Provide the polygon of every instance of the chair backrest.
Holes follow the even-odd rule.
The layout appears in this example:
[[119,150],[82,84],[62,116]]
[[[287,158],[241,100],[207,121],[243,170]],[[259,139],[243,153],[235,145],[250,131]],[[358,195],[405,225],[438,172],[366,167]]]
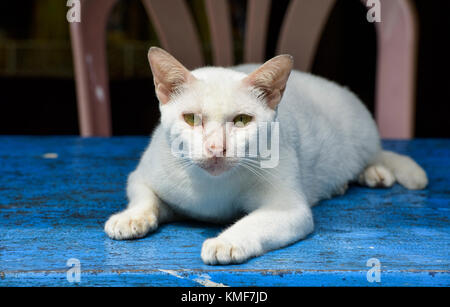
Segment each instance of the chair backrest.
[[[414,117],[416,47],[416,18],[414,10],[409,0],[380,0],[381,8],[381,22],[376,24],[378,52],[377,59],[377,66],[375,115],[382,138],[409,138],[413,137]],[[108,82],[105,52],[105,31],[108,14],[117,0],[107,0],[97,1],[81,0],[81,23],[71,23],[71,32],[77,88],[80,130],[82,136],[111,136],[111,125]],[[296,69],[310,71],[319,40],[335,0],[291,0],[288,7],[281,29],[277,47],[277,53],[288,53],[294,56]],[[199,67],[204,64],[199,36],[185,0],[142,0],[146,10],[153,23],[162,47],[171,53],[189,68]],[[229,66],[234,64],[231,19],[227,0],[204,0],[210,30],[213,61],[214,65]],[[244,62],[264,62],[264,57],[271,0],[248,0],[246,21],[244,49]],[[361,0],[365,5],[367,0]]]

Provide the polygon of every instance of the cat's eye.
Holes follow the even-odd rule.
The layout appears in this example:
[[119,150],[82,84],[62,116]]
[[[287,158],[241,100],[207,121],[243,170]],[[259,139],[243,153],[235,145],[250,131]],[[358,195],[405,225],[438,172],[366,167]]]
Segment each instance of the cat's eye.
[[191,126],[196,126],[200,125],[202,121],[200,116],[196,114],[192,113],[186,113],[188,114],[184,114],[183,117],[186,123],[190,125]]
[[251,121],[253,117],[249,115],[243,114],[238,114],[233,120],[234,125],[238,127],[243,127],[247,125]]

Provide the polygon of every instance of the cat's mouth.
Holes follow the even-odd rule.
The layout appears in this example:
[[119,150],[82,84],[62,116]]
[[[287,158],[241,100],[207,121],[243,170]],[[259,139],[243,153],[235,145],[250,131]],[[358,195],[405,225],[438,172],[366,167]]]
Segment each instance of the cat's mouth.
[[210,175],[215,176],[219,176],[233,167],[233,163],[229,163],[231,162],[226,160],[228,159],[224,157],[213,157],[206,160],[205,160],[198,165],[210,174]]

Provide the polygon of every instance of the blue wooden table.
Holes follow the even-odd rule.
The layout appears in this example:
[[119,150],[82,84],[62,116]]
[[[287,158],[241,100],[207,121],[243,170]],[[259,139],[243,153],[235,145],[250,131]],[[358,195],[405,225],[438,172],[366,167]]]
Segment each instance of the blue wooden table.
[[[0,144],[0,286],[95,286],[99,285],[126,286],[204,286],[212,285],[245,286],[450,286],[450,174],[450,140],[385,141],[384,147],[413,156],[428,172],[430,184],[428,189],[421,191],[408,191],[397,185],[390,189],[369,189],[353,185],[345,195],[323,202],[314,208],[316,230],[307,239],[280,250],[274,251],[241,265],[209,266],[202,264],[200,253],[202,242],[220,231],[220,227],[195,222],[177,223],[163,226],[155,233],[141,240],[129,241],[113,241],[103,233],[103,225],[108,216],[126,206],[125,186],[128,173],[134,169],[149,139],[144,137],[116,137],[108,139],[100,138],[1,136]],[[366,265],[372,257],[381,264],[380,282],[368,282],[367,272],[372,268]],[[80,283],[67,278],[69,267],[66,262],[72,257],[80,262]],[[76,277],[76,267],[72,267],[69,277]]]

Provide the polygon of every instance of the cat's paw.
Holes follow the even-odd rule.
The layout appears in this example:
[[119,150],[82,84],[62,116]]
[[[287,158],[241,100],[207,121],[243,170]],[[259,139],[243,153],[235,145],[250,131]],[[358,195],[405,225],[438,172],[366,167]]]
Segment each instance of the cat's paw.
[[428,184],[428,180],[427,176],[425,172],[422,168],[418,167],[416,168],[412,168],[405,171],[399,172],[396,173],[397,179],[399,183],[408,189],[413,190],[417,190],[424,189]]
[[150,232],[156,229],[158,225],[156,216],[152,213],[133,210],[129,209],[111,216],[105,224],[104,230],[109,237],[113,239],[120,240],[132,239],[139,238],[143,237]]
[[222,265],[234,263],[241,263],[245,261],[250,257],[243,247],[230,243],[229,241],[218,237],[214,238],[208,239],[203,243],[201,254],[202,261],[206,264],[213,265],[220,264]]
[[368,167],[360,174],[359,179],[359,183],[366,186],[371,187],[391,187],[395,183],[395,179],[394,175],[390,170],[385,167],[381,165],[373,165]]

